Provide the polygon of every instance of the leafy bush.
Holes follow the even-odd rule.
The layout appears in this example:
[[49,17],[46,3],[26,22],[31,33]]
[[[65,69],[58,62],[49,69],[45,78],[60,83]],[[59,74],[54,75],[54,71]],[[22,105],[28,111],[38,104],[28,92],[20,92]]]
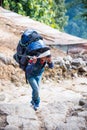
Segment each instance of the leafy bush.
[[28,16],[33,19],[44,23],[54,28],[56,28],[60,30],[63,30],[64,25],[65,26],[67,20],[67,16],[66,18],[65,14],[66,11],[64,5],[64,0],[62,0],[62,3],[61,0],[53,1],[55,0],[37,0],[39,1],[35,0],[30,1],[32,0],[4,0],[3,7],[4,5],[4,8],[11,10],[18,13],[22,15]]

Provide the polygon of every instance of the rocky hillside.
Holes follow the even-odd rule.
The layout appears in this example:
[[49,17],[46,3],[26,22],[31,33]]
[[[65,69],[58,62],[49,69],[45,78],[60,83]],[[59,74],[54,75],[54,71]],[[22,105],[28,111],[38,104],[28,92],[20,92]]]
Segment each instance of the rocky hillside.
[[[0,7],[0,130],[56,130],[87,130],[87,79],[86,81],[87,75],[87,55],[78,54],[73,56],[72,55],[68,55],[62,51],[52,46],[59,42],[61,43],[68,42],[66,43],[79,42],[85,42],[85,40],[62,33],[50,27],[28,18],[29,17],[24,17],[15,13],[7,11]],[[18,65],[13,58],[13,56],[16,51],[16,47],[22,32],[27,28],[35,29],[44,37],[44,41],[51,47],[52,58],[54,62],[55,66],[53,70],[49,70],[46,68],[41,85],[40,96],[41,94],[41,105],[39,111],[35,112],[30,105],[31,95],[31,89],[29,85],[25,81],[25,77],[24,72],[20,69]]]

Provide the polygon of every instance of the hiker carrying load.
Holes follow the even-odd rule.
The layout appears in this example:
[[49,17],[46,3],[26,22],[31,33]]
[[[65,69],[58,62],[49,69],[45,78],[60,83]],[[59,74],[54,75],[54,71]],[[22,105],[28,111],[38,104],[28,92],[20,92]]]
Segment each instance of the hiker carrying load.
[[[53,68],[54,65],[53,64],[51,57],[50,48],[44,44],[46,43],[43,42],[43,38],[35,31],[30,30],[26,30],[23,34],[21,40],[20,40],[17,48],[17,52],[14,56],[14,57],[18,63],[19,63],[21,68],[25,71],[26,77],[27,82],[29,83],[32,89],[32,99],[30,103],[33,105],[34,110],[37,110],[39,106],[40,102],[39,87],[43,72],[44,72],[44,69],[46,65],[47,64],[49,68]],[[28,38],[23,39],[23,35],[26,35],[27,33]],[[26,49],[21,51],[22,50],[19,48]],[[26,44],[25,43],[24,45],[25,41],[27,41]],[[32,39],[28,39],[30,38],[32,37]],[[35,33],[35,35],[32,34]],[[28,36],[31,35],[31,37]]]

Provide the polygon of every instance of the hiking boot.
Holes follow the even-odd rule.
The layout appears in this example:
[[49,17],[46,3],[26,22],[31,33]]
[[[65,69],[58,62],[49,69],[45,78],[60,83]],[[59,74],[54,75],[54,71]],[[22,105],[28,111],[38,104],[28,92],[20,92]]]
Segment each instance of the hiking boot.
[[34,101],[32,99],[30,103],[32,104],[30,105],[34,105]]
[[34,110],[37,111],[39,107],[39,104],[34,104]]

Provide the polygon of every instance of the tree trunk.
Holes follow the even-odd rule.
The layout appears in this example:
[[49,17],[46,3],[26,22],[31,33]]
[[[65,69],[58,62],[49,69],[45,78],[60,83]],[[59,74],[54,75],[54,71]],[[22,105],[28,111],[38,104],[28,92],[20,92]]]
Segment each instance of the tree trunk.
[[0,0],[0,6],[2,6],[4,1],[5,0]]

